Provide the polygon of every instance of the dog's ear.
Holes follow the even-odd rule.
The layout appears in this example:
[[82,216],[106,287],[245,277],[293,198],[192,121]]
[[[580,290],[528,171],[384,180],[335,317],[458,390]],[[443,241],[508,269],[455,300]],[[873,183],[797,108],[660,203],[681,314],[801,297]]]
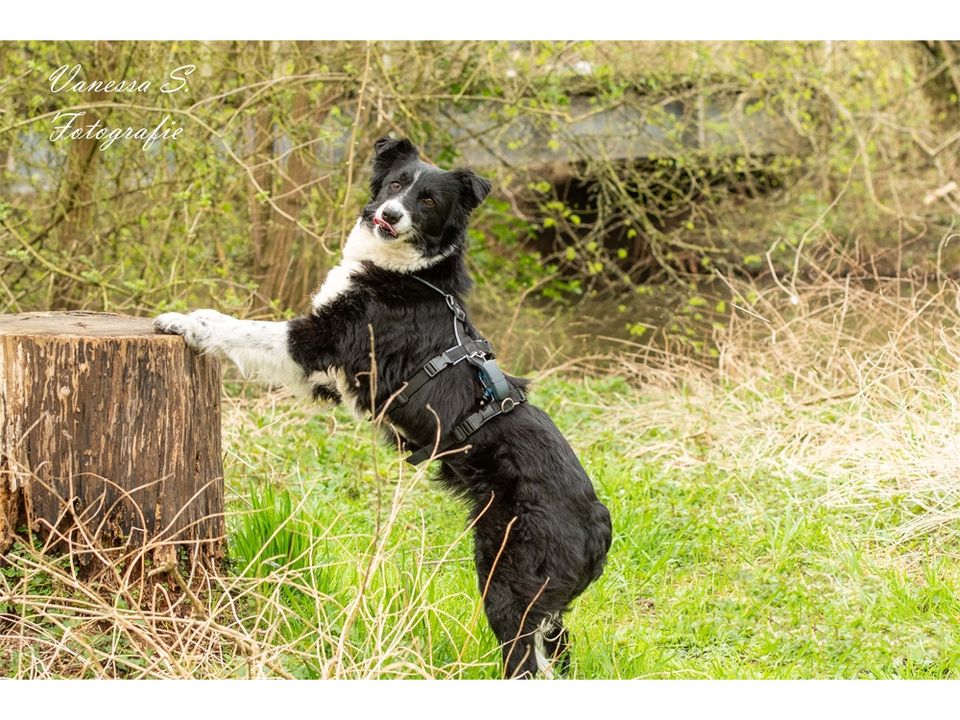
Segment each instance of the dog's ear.
[[389,137],[382,137],[374,143],[375,156],[373,162],[373,174],[370,181],[370,188],[373,196],[378,195],[387,174],[391,168],[401,161],[406,161],[420,158],[417,149],[408,139],[395,140]]
[[461,168],[454,171],[462,187],[460,196],[462,205],[469,212],[476,208],[487,196],[492,188],[491,182],[475,174],[471,169]]

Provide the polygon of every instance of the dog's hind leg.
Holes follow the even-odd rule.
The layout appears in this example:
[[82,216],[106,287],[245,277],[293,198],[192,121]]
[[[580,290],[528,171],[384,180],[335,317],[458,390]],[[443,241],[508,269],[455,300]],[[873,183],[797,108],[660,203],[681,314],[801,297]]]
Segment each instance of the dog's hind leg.
[[213,352],[226,356],[238,366],[243,373],[269,383],[284,385],[300,395],[306,395],[312,392],[317,383],[315,377],[308,381],[302,368],[292,357],[288,348],[289,323],[285,322],[272,322],[240,320],[209,309],[203,309],[186,314],[176,313],[165,313],[154,319],[154,327],[157,332],[182,335],[189,346],[201,352]]
[[484,608],[489,623],[501,646],[505,678],[534,678],[538,670],[537,653],[535,638],[539,623],[528,620],[521,625],[521,620],[525,614],[526,606],[513,595],[509,588],[499,583],[492,582],[484,600]]
[[533,678],[539,674],[548,678],[553,677],[555,672],[564,672],[569,665],[564,660],[567,637],[559,613],[550,613],[536,601],[525,601],[516,595],[515,590],[502,580],[498,582],[495,576],[490,582],[484,602],[484,608],[490,625],[501,644],[505,678]]

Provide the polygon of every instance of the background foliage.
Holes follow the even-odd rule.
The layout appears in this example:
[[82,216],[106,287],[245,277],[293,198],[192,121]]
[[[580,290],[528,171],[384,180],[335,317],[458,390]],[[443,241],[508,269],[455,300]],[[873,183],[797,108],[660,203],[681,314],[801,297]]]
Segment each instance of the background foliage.
[[[412,137],[430,160],[444,167],[468,160],[495,180],[496,191],[473,226],[473,263],[481,284],[557,302],[647,292],[666,281],[685,289],[716,272],[756,275],[774,269],[787,287],[809,273],[922,272],[956,269],[949,241],[960,199],[955,182],[960,138],[960,80],[956,43],[450,42],[434,43],[230,42],[33,42],[0,44],[0,312],[47,308],[107,308],[143,313],[208,303],[253,316],[301,309],[334,259],[365,195],[366,168],[373,139],[387,133]],[[152,127],[166,114],[185,130],[180,138],[144,151],[136,141],[119,141],[102,152],[92,140],[49,142],[56,112],[81,110],[110,127]],[[60,65],[77,65],[80,80],[150,80],[154,90],[146,93],[51,92],[49,76]],[[188,91],[164,96],[155,90],[172,69],[195,64]],[[625,326],[642,335],[645,325],[628,304]]]

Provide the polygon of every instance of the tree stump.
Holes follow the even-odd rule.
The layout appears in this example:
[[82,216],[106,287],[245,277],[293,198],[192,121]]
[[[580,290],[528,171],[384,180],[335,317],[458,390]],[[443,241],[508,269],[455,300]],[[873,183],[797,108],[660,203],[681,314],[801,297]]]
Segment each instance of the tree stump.
[[217,358],[197,355],[177,336],[155,334],[149,319],[90,312],[43,312],[0,316],[0,554],[9,548],[17,530],[38,535],[48,544],[72,552],[83,566],[95,558],[116,564],[143,557],[145,549],[162,549],[166,558],[177,548],[186,548],[195,561],[222,558],[224,542],[223,493],[220,422],[220,368]]

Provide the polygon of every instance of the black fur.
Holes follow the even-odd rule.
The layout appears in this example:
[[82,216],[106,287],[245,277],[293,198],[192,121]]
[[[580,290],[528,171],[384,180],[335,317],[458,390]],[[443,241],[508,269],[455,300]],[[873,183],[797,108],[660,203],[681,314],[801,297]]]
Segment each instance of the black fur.
[[[565,670],[567,634],[560,616],[601,572],[611,540],[610,516],[569,444],[545,412],[526,401],[509,414],[494,419],[468,438],[469,450],[443,457],[439,477],[445,486],[468,501],[475,538],[475,562],[486,615],[502,646],[507,677],[533,677],[537,671],[533,632],[543,624],[546,647],[557,667]],[[403,407],[389,407],[388,398],[429,359],[455,344],[451,313],[440,296],[404,272],[389,270],[367,261],[352,277],[351,287],[319,310],[290,323],[289,352],[307,376],[316,371],[340,370],[345,374],[351,402],[366,412],[386,409],[387,420],[411,445],[435,445],[438,418],[444,433],[477,407],[482,393],[474,368],[463,362],[439,374]],[[422,162],[410,141],[385,138],[377,142],[371,189],[374,197],[360,216],[371,228],[375,211],[391,196],[403,192],[404,205],[412,214],[414,233],[395,242],[412,242],[424,258],[443,258],[416,274],[462,301],[471,285],[463,258],[468,216],[490,191],[490,184],[467,169],[445,172]],[[370,327],[374,334],[377,371],[373,393],[376,408],[371,407]],[[526,380],[507,376],[511,387],[526,387]],[[465,325],[473,338],[482,337],[467,317]],[[434,200],[431,208],[421,202],[426,196]]]

